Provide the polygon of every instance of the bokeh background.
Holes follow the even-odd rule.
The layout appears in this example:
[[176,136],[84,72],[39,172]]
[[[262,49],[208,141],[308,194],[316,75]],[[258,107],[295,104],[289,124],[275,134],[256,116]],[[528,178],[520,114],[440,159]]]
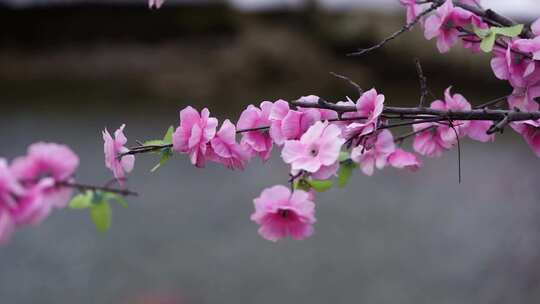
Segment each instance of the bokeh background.
[[[257,236],[255,224],[249,221],[253,199],[265,187],[286,182],[287,170],[276,154],[266,165],[257,160],[244,172],[232,172],[212,163],[204,170],[194,169],[185,157],[177,156],[156,174],[148,173],[156,160],[153,155],[140,156],[128,185],[142,195],[130,201],[130,208],[114,207],[112,230],[104,235],[95,231],[87,212],[59,210],[39,227],[19,230],[10,244],[0,249],[0,303],[145,303],[405,303],[539,303],[540,297],[540,163],[520,137],[508,131],[491,145],[462,141],[462,184],[457,183],[457,151],[448,152],[438,160],[426,159],[424,168],[416,173],[387,169],[370,178],[356,173],[347,189],[334,189],[318,196],[316,235],[307,241],[270,243]],[[375,87],[384,93],[390,105],[416,105],[419,93],[413,58],[421,59],[432,92],[438,97],[449,84],[476,105],[509,92],[510,88],[491,74],[488,57],[455,49],[449,54],[437,54],[434,43],[425,41],[417,29],[376,52],[362,57],[346,57],[347,53],[375,43],[405,23],[403,13],[394,0],[382,1],[170,1],[160,11],[148,11],[146,2],[120,1],[4,0],[0,2],[0,156],[10,158],[23,154],[28,144],[42,140],[69,144],[82,158],[78,181],[99,184],[111,178],[104,166],[100,130],[127,123],[127,135],[132,141],[159,138],[170,125],[178,125],[178,111],[185,106],[209,107],[217,117],[237,119],[241,110],[250,104],[316,94],[335,101],[356,94],[348,85],[328,74],[332,71],[349,76],[366,88]],[[538,0],[492,1],[482,2],[525,23],[540,15]]]

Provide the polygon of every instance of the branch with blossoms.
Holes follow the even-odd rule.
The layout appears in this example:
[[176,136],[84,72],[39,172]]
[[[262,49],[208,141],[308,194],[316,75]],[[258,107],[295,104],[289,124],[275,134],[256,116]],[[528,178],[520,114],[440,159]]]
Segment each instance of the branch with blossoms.
[[[540,158],[540,107],[535,98],[540,97],[540,19],[527,28],[491,10],[483,8],[478,0],[425,0],[398,0],[407,8],[407,23],[400,29],[372,47],[360,50],[352,55],[365,55],[382,47],[418,25],[423,27],[426,40],[436,39],[437,50],[445,54],[458,44],[474,53],[484,52],[492,55],[491,66],[495,77],[508,82],[514,88],[510,94],[481,104],[472,104],[461,94],[453,93],[451,86],[446,89],[441,99],[432,100],[428,107],[428,82],[418,61],[416,65],[420,84],[419,106],[415,107],[398,107],[385,105],[385,96],[373,88],[365,91],[353,81],[343,76],[334,74],[354,87],[360,96],[331,102],[312,94],[290,101],[280,100],[247,106],[235,123],[227,119],[220,124],[205,107],[201,112],[190,106],[180,110],[179,127],[169,127],[162,139],[137,142],[135,146],[128,147],[123,125],[111,135],[106,129],[103,133],[106,168],[111,170],[120,188],[111,188],[109,183],[102,187],[74,183],[74,177],[79,159],[68,147],[54,144],[36,144],[30,147],[28,155],[11,163],[0,159],[0,241],[6,241],[15,228],[27,224],[37,224],[47,216],[51,209],[69,206],[75,209],[88,209],[99,230],[106,230],[110,226],[111,201],[125,205],[124,196],[137,194],[126,189],[126,176],[134,167],[135,157],[144,154],[157,154],[160,160],[151,171],[159,169],[175,154],[185,154],[195,167],[204,168],[209,161],[233,170],[243,170],[255,157],[268,162],[274,149],[279,149],[281,158],[289,167],[284,184],[265,189],[255,200],[251,220],[259,225],[259,234],[267,240],[275,241],[288,237],[300,240],[311,236],[314,231],[317,192],[323,192],[335,186],[344,187],[356,169],[369,176],[386,167],[415,171],[422,167],[422,157],[436,158],[457,146],[466,138],[484,143],[494,141],[496,134],[510,128],[522,136],[536,155]],[[150,7],[160,8],[164,0],[149,0]],[[412,140],[412,150],[408,151],[402,147],[407,140]],[[71,199],[73,189],[78,189],[82,192]],[[412,128],[407,132],[393,134],[405,127]]]

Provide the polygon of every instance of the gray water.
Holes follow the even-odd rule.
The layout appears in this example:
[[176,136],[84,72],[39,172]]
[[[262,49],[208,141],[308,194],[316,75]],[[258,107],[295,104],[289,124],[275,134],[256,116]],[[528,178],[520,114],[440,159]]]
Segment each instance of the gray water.
[[[286,182],[287,170],[276,155],[266,165],[257,160],[243,173],[229,171],[215,164],[203,170],[193,168],[185,157],[177,156],[164,168],[153,174],[148,173],[156,159],[149,155],[139,157],[129,185],[142,195],[132,200],[128,209],[115,205],[112,229],[106,234],[97,233],[85,211],[59,210],[40,226],[19,230],[8,246],[0,249],[0,303],[135,303],[133,299],[144,294],[171,294],[183,298],[185,303],[454,303],[537,303],[540,299],[540,218],[539,161],[520,138],[505,133],[504,139],[492,144],[463,142],[462,154],[463,183],[457,184],[456,150],[438,160],[426,160],[424,168],[416,173],[386,169],[369,178],[358,172],[347,189],[337,189],[318,195],[316,234],[309,240],[271,243],[257,236],[257,226],[249,220],[253,200],[264,187]],[[86,106],[62,112],[49,110],[44,105],[38,109],[31,107],[8,110],[0,122],[1,155],[11,158],[23,153],[28,144],[38,140],[62,142],[71,146],[82,158],[78,181],[99,184],[111,177],[103,165],[100,131],[105,125],[112,129],[125,121],[128,139],[146,139],[159,136],[169,123],[176,123],[177,114],[133,106],[127,112]]]

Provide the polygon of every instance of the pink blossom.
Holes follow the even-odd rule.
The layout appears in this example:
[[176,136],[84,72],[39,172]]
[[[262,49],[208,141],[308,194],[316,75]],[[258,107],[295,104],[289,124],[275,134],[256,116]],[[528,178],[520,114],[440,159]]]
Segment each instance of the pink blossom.
[[150,9],[154,8],[159,9],[165,1],[166,0],[149,0],[149,7]]
[[535,98],[540,97],[540,82],[525,88],[514,88],[512,93],[508,98],[509,107],[513,109],[516,108],[523,111],[539,111],[539,104],[535,100]]
[[[270,116],[271,123],[270,134],[274,142],[278,145],[282,145],[287,140],[295,140],[300,138],[307,130],[310,127],[318,121],[328,120],[337,117],[337,113],[326,109],[306,108],[299,107],[297,110],[290,110],[288,102],[281,100],[279,100],[274,103]],[[299,101],[305,102],[316,103],[319,97],[312,95],[300,98]]]
[[[2,216],[0,226],[5,225],[4,229],[12,230],[11,225],[38,224],[49,215],[52,205],[52,200],[45,200],[46,191],[55,191],[54,186],[55,182],[53,176],[45,177],[35,181],[26,182],[27,186],[23,186],[19,181],[20,176],[15,173],[23,167],[22,163],[24,161],[21,157],[17,162],[20,164],[18,168],[12,167],[8,168],[6,161],[0,158],[0,212]],[[0,229],[0,235],[5,234]],[[29,171],[21,171],[26,173],[32,170],[26,169]]]
[[[334,111],[334,110],[318,108],[308,108],[298,107],[298,111],[304,112],[308,112],[314,110],[318,111],[320,115],[319,114],[321,122],[322,121],[327,120],[334,119],[338,117],[337,112]],[[303,102],[308,103],[317,104],[320,98],[319,96],[313,95],[309,95],[307,96],[303,96],[297,100],[300,102]]]
[[444,151],[449,149],[453,146],[455,142],[457,137],[453,136],[449,136],[453,133],[441,133],[437,124],[433,123],[421,123],[413,125],[413,129],[415,132],[419,132],[415,137],[413,143],[413,147],[415,151],[422,155],[432,157],[437,157],[441,156]]
[[531,25],[531,29],[534,35],[539,36],[540,36],[540,18],[539,18]]
[[[237,123],[237,130],[243,130],[264,127],[269,127],[271,123],[269,118],[273,105],[271,102],[265,101],[260,104],[260,109],[250,104],[242,113]],[[257,131],[251,131],[242,133],[242,137],[241,144],[246,147],[251,154],[255,154],[265,161],[269,159],[271,155],[273,143],[268,130],[259,130]]]
[[45,182],[51,186],[43,188],[43,199],[47,205],[51,205],[58,208],[62,208],[66,207],[72,194],[73,189],[69,187],[63,187],[61,183],[72,181],[76,170],[79,165],[79,158],[68,146],[52,143],[35,143],[29,147],[26,156],[15,159],[11,165],[11,169],[14,175],[22,182],[25,187],[34,187],[44,179],[52,179],[48,182]]
[[25,192],[17,198],[17,204],[8,208],[14,220],[17,225],[25,225],[29,224],[34,225],[38,225],[49,216],[53,206],[47,196],[47,191],[53,187],[54,187],[54,181],[50,178],[44,178],[37,183],[37,184],[25,189]]
[[421,161],[417,157],[415,154],[405,151],[399,148],[397,148],[388,158],[388,163],[392,166],[399,169],[406,168],[412,171],[418,170],[422,165]]
[[354,148],[351,152],[351,159],[357,163],[359,163],[361,169],[364,174],[371,176],[374,172],[375,167],[381,169],[386,166],[388,157],[395,152],[395,146],[393,137],[390,131],[386,130],[382,130],[374,136],[370,137],[365,143]]
[[270,241],[276,241],[287,237],[288,236],[296,240],[301,240],[310,237],[314,231],[313,225],[316,221],[315,216],[315,205],[307,192],[300,190],[295,190],[292,194],[288,187],[279,185],[265,189],[258,198],[254,199],[255,211],[251,216],[251,220],[260,225],[258,232],[264,238]]
[[516,48],[517,49],[524,52],[531,53],[533,57],[534,60],[540,60],[540,36],[539,36],[532,39],[520,39],[515,41],[514,44]]
[[509,42],[506,50],[496,46],[493,50],[493,57],[491,61],[491,67],[496,77],[502,80],[508,80],[513,87],[526,87],[528,83],[529,78],[533,76],[533,72],[536,70],[536,66],[535,62],[528,59],[520,53],[511,51],[514,50],[521,52],[522,45],[518,44],[515,42]]
[[15,224],[11,214],[8,209],[9,207],[13,207],[17,205],[16,198],[21,195],[25,192],[23,188],[18,182],[15,177],[9,169],[5,159],[0,158],[0,245],[5,243],[9,240],[15,229]]
[[472,13],[463,9],[458,7],[454,7],[452,0],[447,0],[444,4],[435,11],[437,12],[426,19],[425,24],[425,30],[424,34],[426,39],[430,40],[436,37],[437,39],[437,48],[442,53],[448,52],[451,47],[460,39],[460,32],[455,28],[461,25],[461,27],[469,25],[471,22]]
[[529,120],[525,121],[515,122],[510,124],[513,129],[517,132],[522,135],[527,143],[531,148],[536,155],[536,156],[540,157],[540,120]]
[[492,134],[487,134],[488,129],[493,125],[493,121],[477,120],[472,120],[474,121],[470,121],[470,123],[467,132],[468,137],[475,140],[482,142],[485,142],[494,141],[496,135]]
[[348,125],[345,130],[345,136],[350,137],[356,135],[363,135],[371,132],[377,127],[379,116],[382,114],[384,107],[385,96],[377,93],[377,92],[374,88],[362,94],[355,104],[357,110],[354,114],[350,113],[343,116],[344,118],[357,117],[365,117],[365,119],[360,122],[353,122]]
[[345,141],[341,136],[341,132],[338,126],[328,124],[328,122],[321,122],[319,121],[309,128],[299,140],[291,140],[285,141],[281,156],[285,162],[292,165],[292,170],[304,170],[310,172],[317,172],[323,166],[328,166],[332,165],[338,160],[341,147]]
[[[441,155],[444,150],[448,150],[456,143],[458,138],[467,134],[470,125],[470,121],[453,121],[451,126],[447,123],[441,123],[433,122],[414,124],[413,128],[415,132],[419,132],[416,136],[413,145],[414,150],[422,155],[433,157],[437,157]],[[441,110],[466,111],[471,110],[471,104],[460,94],[451,95],[451,86],[445,90],[445,101],[437,100],[430,104],[431,109]]]
[[406,7],[406,9],[407,23],[411,23],[421,12],[422,14],[422,6],[417,3],[417,0],[399,0],[402,5]]
[[106,128],[103,132],[104,148],[105,160],[105,164],[108,169],[112,170],[114,176],[118,181],[122,186],[127,174],[133,170],[135,159],[134,155],[127,155],[120,158],[120,155],[129,151],[130,150],[126,147],[127,139],[123,132],[126,124],[122,124],[114,133],[114,139]]
[[205,107],[200,113],[192,107],[189,106],[180,111],[180,126],[178,127],[173,135],[173,147],[175,151],[189,154],[191,163],[197,167],[202,168],[206,165],[207,149],[208,145],[215,135],[218,122],[216,118],[210,116],[209,110]]
[[239,145],[236,141],[236,130],[234,125],[227,118],[223,123],[220,129],[210,143],[209,159],[222,163],[229,169],[244,169],[246,164],[250,157],[249,153],[244,146]]

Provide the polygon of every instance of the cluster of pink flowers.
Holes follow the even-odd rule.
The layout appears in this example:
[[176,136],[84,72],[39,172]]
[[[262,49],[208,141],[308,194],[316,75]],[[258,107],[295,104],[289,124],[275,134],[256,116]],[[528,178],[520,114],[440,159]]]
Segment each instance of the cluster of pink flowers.
[[54,208],[63,208],[67,206],[72,194],[72,187],[67,187],[66,183],[73,182],[75,172],[79,164],[79,158],[73,151],[66,146],[52,143],[35,143],[29,147],[26,155],[16,158],[9,164],[7,160],[0,158],[0,243],[6,243],[17,228],[27,225],[36,225],[42,222]]
[[[241,114],[236,124],[227,119],[220,124],[205,107],[201,112],[189,106],[180,111],[180,123],[172,136],[172,143],[156,147],[187,154],[193,165],[202,169],[210,161],[234,170],[243,170],[254,156],[266,161],[271,157],[274,147],[281,150],[281,159],[290,166],[291,188],[279,185],[266,189],[254,200],[255,210],[250,219],[260,225],[259,234],[267,240],[274,241],[288,237],[295,239],[305,239],[313,234],[315,219],[315,184],[334,178],[342,166],[358,166],[364,174],[369,175],[388,166],[415,171],[422,165],[417,154],[404,150],[395,143],[402,140],[393,136],[388,116],[383,115],[385,96],[372,89],[361,94],[356,101],[349,98],[336,104],[353,110],[342,114],[319,105],[320,98],[311,94],[298,99],[304,107],[293,107],[286,100],[265,101],[258,105],[249,105]],[[407,22],[418,21],[423,26],[426,39],[435,39],[439,51],[444,54],[461,41],[464,47],[476,52],[483,50],[481,32],[489,33],[492,29],[481,17],[474,14],[470,7],[482,9],[478,0],[470,0],[435,2],[439,7],[430,14],[423,14],[429,5],[434,5],[432,1],[398,0],[407,8]],[[533,99],[540,96],[540,19],[530,27],[535,38],[529,39],[491,34],[496,40],[491,63],[495,76],[509,82],[514,90],[508,101],[510,107],[525,111],[537,111],[540,105]],[[412,147],[416,153],[429,157],[439,157],[465,137],[482,142],[494,141],[494,135],[488,133],[494,122],[478,120],[442,121],[435,116],[413,121],[414,139]],[[127,148],[122,126],[112,137],[105,129],[103,133],[106,165],[121,182],[132,169],[135,160]],[[472,105],[460,94],[453,94],[448,87],[442,100],[435,100],[429,105],[432,110],[450,112],[471,111]],[[540,121],[511,122],[512,128],[522,135],[538,156],[540,156]],[[149,0],[150,7],[159,8],[164,0]]]
[[[389,130],[378,131],[377,126],[383,121],[380,117],[384,106],[384,96],[373,89],[366,92],[355,102],[349,100],[340,104],[353,104],[358,108],[356,112],[344,114],[344,119],[338,119],[338,113],[327,109],[292,107],[284,99],[274,102],[264,101],[258,106],[250,105],[242,112],[236,125],[226,119],[218,129],[219,121],[211,116],[207,108],[200,112],[189,106],[180,111],[180,123],[172,137],[172,147],[174,151],[188,155],[192,164],[198,167],[205,167],[208,161],[219,163],[230,169],[244,169],[248,162],[256,156],[265,162],[269,159],[274,147],[280,148],[283,161],[290,165],[291,175],[307,180],[323,180],[335,177],[340,166],[340,155],[345,149],[347,138],[352,142],[348,145],[353,149],[349,159],[359,164],[365,174],[371,175],[375,166],[380,169],[388,165],[398,168],[408,168],[415,171],[421,164],[416,155],[396,147]],[[315,221],[314,192],[297,189],[292,191],[283,186],[275,186],[264,191],[255,201],[256,210],[251,219],[261,225],[260,233],[264,238],[274,241],[289,236],[295,239],[302,239],[312,235]],[[124,178],[126,173],[132,169],[133,163],[132,155],[121,155],[127,151],[123,126],[115,132],[115,138],[104,132],[106,163],[117,178]],[[298,99],[303,102],[316,104],[319,98],[315,96],[306,96]]]
[[[531,25],[532,38],[497,36],[497,42],[492,51],[491,66],[494,74],[498,79],[505,80],[513,87],[513,92],[508,98],[508,108],[526,111],[539,111],[539,104],[534,99],[540,96],[540,18]],[[489,26],[482,18],[469,11],[455,5],[455,1],[447,0],[435,12],[420,22],[424,27],[424,33],[427,40],[437,38],[437,47],[441,53],[447,52],[461,40],[464,48],[469,48],[475,52],[479,51],[482,38],[473,34],[474,29],[489,30]],[[437,156],[454,144],[456,137],[467,135],[472,138],[483,142],[493,140],[493,136],[488,136],[485,131],[490,127],[490,122],[473,122],[469,123],[460,123],[457,127],[452,129],[440,127],[435,131],[429,128],[429,124],[416,125],[414,129],[419,130],[426,128],[431,131],[422,133],[415,141],[415,149],[421,154],[433,156]],[[540,155],[540,146],[533,140],[536,133],[540,133],[540,121],[511,122],[512,129],[521,134],[537,155]],[[414,0],[399,0],[407,9],[407,21],[411,22],[424,11],[428,8],[429,2],[421,4]],[[446,106],[439,102],[432,104],[432,108],[464,109],[471,107],[465,102],[453,105],[448,102],[453,99],[446,94]],[[475,7],[480,7],[480,1],[468,0],[459,1],[459,3]]]

